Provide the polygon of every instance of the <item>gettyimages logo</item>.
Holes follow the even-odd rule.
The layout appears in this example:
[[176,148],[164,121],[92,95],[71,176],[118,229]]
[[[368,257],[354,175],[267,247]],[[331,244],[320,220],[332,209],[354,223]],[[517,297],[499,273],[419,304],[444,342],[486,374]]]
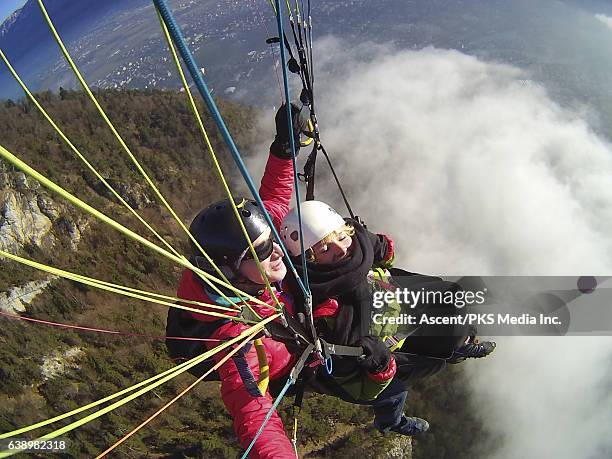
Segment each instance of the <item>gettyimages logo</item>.
[[407,288],[398,288],[393,291],[375,291],[373,295],[373,308],[379,309],[391,303],[396,303],[413,309],[420,305],[451,305],[457,308],[462,308],[469,305],[481,305],[485,303],[487,289],[472,291],[432,291],[422,288],[415,291]]

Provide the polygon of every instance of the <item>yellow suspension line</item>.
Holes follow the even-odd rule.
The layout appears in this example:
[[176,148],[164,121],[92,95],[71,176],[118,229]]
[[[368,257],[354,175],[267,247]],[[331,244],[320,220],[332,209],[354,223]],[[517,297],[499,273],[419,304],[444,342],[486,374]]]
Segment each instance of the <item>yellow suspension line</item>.
[[[246,322],[245,320],[237,317],[189,307],[173,303],[176,301],[199,305],[208,308],[220,310],[235,314],[236,310],[215,304],[210,304],[191,301],[187,301],[177,298],[165,296],[106,282],[96,279],[83,276],[40,263],[0,250],[0,257],[4,257],[22,264],[48,273],[57,276],[87,285],[103,290],[119,294],[125,296],[142,300],[166,306],[173,307],[201,314],[230,319],[235,321]],[[167,298],[173,301],[171,302],[165,301],[157,297]]]
[[125,207],[150,231],[176,256],[180,256],[179,252],[174,249],[155,229],[151,227],[149,223],[144,220],[130,205],[108,182],[86,158],[67,137],[40,104],[16,71],[2,50],[0,48],[0,56],[8,69],[26,94],[53,128],[66,144],[74,153],[88,168],[120,202]]
[[300,11],[299,7],[298,0],[294,0],[296,14],[298,18],[298,20],[297,22],[299,26]]
[[[240,215],[229,186],[225,178],[211,142],[208,135],[186,79],[173,43],[166,25],[159,12],[156,10],[161,27],[178,73],[189,102],[190,106],[199,128],[201,134],[205,142],[216,170],[217,174],[228,197],[238,223],[247,241],[249,248],[267,289],[268,289],[278,308],[282,308],[271,286],[254,248]],[[189,233],[192,240],[202,252],[203,250],[194,237]]]
[[113,399],[137,389],[176,371],[181,368],[189,364],[193,360],[188,360],[165,371],[155,376],[115,393],[96,401],[49,419],[24,427],[8,432],[0,434],[0,439],[5,439],[31,431],[70,417],[93,408]]
[[273,0],[269,0],[269,2],[273,10],[275,15],[277,14],[276,9],[276,7]]
[[120,289],[131,292],[144,294],[156,298],[166,299],[167,301],[179,302],[192,305],[201,306],[225,310],[232,312],[238,311],[230,307],[220,306],[216,304],[212,304],[170,296],[128,287],[123,285],[115,284],[105,281],[99,279],[91,278],[74,273],[70,274],[74,274],[75,278],[88,280],[103,285]]
[[[119,446],[144,427],[183,396],[206,378],[210,374],[221,366],[239,350],[253,335],[250,335],[249,337],[224,357],[210,369],[172,399],[160,408],[152,415],[110,447],[98,455],[95,459],[100,459],[104,457]],[[264,389],[261,393],[265,393],[267,389],[267,383]],[[255,342],[256,343],[262,340],[256,339]],[[260,391],[262,388],[260,385]]]
[[[96,419],[150,391],[197,365],[226,348],[239,341],[244,341],[231,352],[230,357],[241,348],[243,344],[247,342],[254,336],[261,331],[266,324],[278,318],[281,314],[276,314],[251,327],[243,332],[238,336],[212,349],[189,361],[183,366],[175,367],[174,371],[157,380],[146,387],[141,389],[125,398],[70,424],[38,438],[37,440],[47,440],[55,438]],[[20,451],[1,451],[0,458],[11,456]]]
[[[293,17],[291,8],[289,0],[286,0],[286,4],[289,16],[291,21],[293,22]],[[282,40],[282,37],[281,38]]]
[[[84,90],[113,134],[138,170],[149,185],[156,195],[186,234],[189,234],[189,231],[153,182],[118,132],[97,100],[77,67],[59,35],[46,9],[42,0],[38,0],[39,7],[57,43],[66,59]],[[202,253],[215,270],[223,279],[225,283],[229,284],[229,282],[210,257],[204,252]],[[229,303],[233,303],[225,294],[214,285],[208,282],[204,277],[204,281]]]
[[20,170],[83,210],[109,225],[118,231],[182,266],[187,268],[228,289],[248,298],[252,301],[267,307],[270,305],[220,280],[200,269],[194,266],[185,257],[178,257],[132,231],[70,193],[34,169],[0,145],[0,155]]
[[[266,324],[278,318],[281,314],[276,314],[242,332],[240,335],[210,350],[191,360],[187,365],[172,373],[161,378],[155,382],[123,399],[104,408],[91,415],[70,424],[64,427],[40,437],[42,439],[51,439],[64,434],[93,420],[117,408],[163,384],[199,364],[228,347],[240,341],[244,341],[244,344],[261,331]],[[236,346],[232,354],[238,352],[242,346]]]

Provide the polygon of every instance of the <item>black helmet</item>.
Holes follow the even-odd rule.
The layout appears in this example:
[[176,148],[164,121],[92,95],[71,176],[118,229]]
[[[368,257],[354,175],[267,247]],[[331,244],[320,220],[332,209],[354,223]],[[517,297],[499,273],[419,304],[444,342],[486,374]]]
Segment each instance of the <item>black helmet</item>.
[[[190,226],[190,232],[210,257],[228,278],[234,277],[241,261],[249,249],[248,243],[234,213],[229,199],[225,199],[212,204],[201,211],[194,219]],[[261,209],[255,201],[241,198],[234,201],[251,242],[255,241],[265,231],[270,228]],[[212,268],[193,243],[192,245],[194,264],[208,272],[212,272]]]

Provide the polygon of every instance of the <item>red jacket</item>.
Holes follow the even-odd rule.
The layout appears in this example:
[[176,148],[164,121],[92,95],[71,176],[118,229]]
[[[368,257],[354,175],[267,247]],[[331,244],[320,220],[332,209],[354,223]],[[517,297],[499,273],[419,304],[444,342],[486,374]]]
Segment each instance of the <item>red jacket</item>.
[[[242,447],[246,449],[263,423],[265,417],[272,406],[273,400],[269,393],[260,394],[256,384],[259,376],[259,364],[254,346],[248,344],[220,367],[218,371],[221,379],[221,396],[225,405],[233,419],[234,430]],[[293,186],[293,172],[292,161],[280,159],[270,155],[266,167],[259,193],[277,229],[289,210]],[[248,456],[254,459],[276,459],[295,458],[295,453],[292,445],[287,437],[280,417],[275,411]],[[289,352],[284,344],[266,337],[262,340],[265,347],[270,373],[270,380],[286,377],[293,366],[295,359]],[[185,269],[176,295],[181,298],[203,302],[211,302],[194,273]],[[219,327],[211,337],[224,340],[237,336],[248,327],[238,322],[227,322]],[[291,313],[293,309],[292,300],[289,296],[281,292],[277,292],[277,297]],[[255,311],[264,317],[271,315],[273,311],[260,305],[252,304]],[[196,319],[204,321],[215,321],[218,317],[194,313],[189,313]],[[258,299],[273,305],[273,299],[267,290]],[[218,362],[226,353],[221,353],[215,356]]]

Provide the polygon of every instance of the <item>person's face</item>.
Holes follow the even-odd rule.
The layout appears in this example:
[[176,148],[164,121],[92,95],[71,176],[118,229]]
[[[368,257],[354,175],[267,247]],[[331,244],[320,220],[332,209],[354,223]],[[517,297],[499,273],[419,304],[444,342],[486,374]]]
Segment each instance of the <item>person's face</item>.
[[353,242],[352,237],[348,235],[345,231],[335,232],[332,240],[328,242],[320,241],[312,247],[316,263],[325,265],[335,263],[342,260],[350,255]]
[[[284,279],[287,269],[283,261],[283,254],[279,245],[272,241],[272,253],[265,259],[260,259],[261,266],[270,283],[278,282]],[[255,261],[250,256],[250,249],[239,267],[239,272],[247,279],[257,284],[263,284],[265,283]],[[257,249],[265,245],[270,243],[271,231],[272,230],[268,229],[253,242],[253,246]]]

